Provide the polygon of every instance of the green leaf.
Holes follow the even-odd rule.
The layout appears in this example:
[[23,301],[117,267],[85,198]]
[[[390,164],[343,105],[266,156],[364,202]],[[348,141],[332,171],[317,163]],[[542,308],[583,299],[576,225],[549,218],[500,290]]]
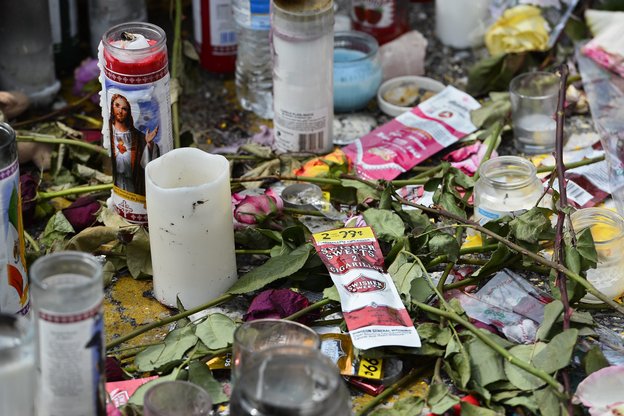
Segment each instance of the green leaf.
[[229,345],[233,343],[233,334],[236,328],[234,321],[225,315],[219,313],[215,313],[206,317],[203,321],[196,325],[195,329],[195,333],[204,344],[210,349],[214,350],[227,347]]
[[470,403],[461,401],[461,410],[460,414],[463,416],[499,416],[504,414],[486,408],[470,404]]
[[395,260],[388,269],[388,272],[391,276],[399,293],[404,301],[409,304],[411,301],[411,296],[412,282],[416,279],[422,277],[423,274],[419,264],[410,261],[412,257],[408,257],[404,252],[400,252],[397,256]]
[[415,396],[411,396],[404,399],[399,400],[395,402],[392,408],[379,408],[372,412],[370,416],[409,416],[420,415],[424,407],[424,401],[422,397]]
[[425,277],[421,277],[413,280],[412,285],[410,291],[410,295],[411,299],[420,302],[426,302],[431,296],[434,292]]
[[512,233],[517,239],[531,243],[536,243],[544,236],[542,235],[553,228],[549,217],[550,211],[544,208],[535,207],[515,218],[509,223]]
[[364,183],[357,180],[347,179],[341,179],[342,186],[356,188],[357,192],[357,202],[360,204],[369,199],[378,200],[380,199],[380,192],[376,189]]
[[405,232],[405,227],[401,218],[395,213],[388,210],[369,208],[363,214],[366,223],[372,227],[375,234],[380,240],[391,242],[399,239],[403,237]]
[[437,203],[445,210],[450,212],[462,218],[467,218],[466,213],[459,205],[458,201],[453,194],[446,193],[440,193]]
[[590,268],[595,268],[598,260],[594,242],[592,234],[590,228],[586,228],[576,234],[576,248],[579,254],[583,260],[582,263],[582,269],[586,270]]
[[415,209],[410,209],[408,210],[400,211],[399,214],[403,219],[407,223],[411,229],[413,234],[420,234],[425,232],[432,227],[431,222],[428,216],[423,213],[419,210]]
[[563,413],[561,412],[560,403],[555,393],[551,387],[546,387],[546,388],[534,391],[533,394],[538,407],[542,416],[560,416],[568,413],[567,412]]
[[149,237],[146,231],[142,226],[134,233],[132,240],[127,245],[126,250],[128,270],[135,279],[145,275],[151,276],[153,273],[151,259]]
[[309,257],[312,246],[309,244],[304,244],[288,254],[271,258],[261,265],[253,269],[242,277],[227,291],[232,294],[245,294],[260,289],[277,280],[291,275],[301,269]]
[[564,258],[566,267],[576,274],[579,274],[581,270],[581,257],[577,249],[569,245],[565,244],[563,248],[564,248]]
[[67,234],[76,232],[75,231],[72,226],[63,214],[62,211],[57,211],[50,219],[46,225],[41,239],[41,243],[49,247],[59,240],[63,240]]
[[116,269],[115,265],[111,261],[107,261],[103,267],[103,283],[105,288],[109,286],[112,282],[114,276],[117,270]]
[[188,381],[193,383],[203,388],[211,397],[213,404],[220,404],[229,401],[229,397],[224,393],[222,384],[214,378],[212,372],[206,364],[199,361],[192,361],[189,365],[189,375]]
[[190,325],[179,329],[175,329],[168,334],[163,343],[149,347],[139,353],[135,358],[135,364],[140,371],[153,371],[173,361],[182,359],[187,351],[197,343],[198,339]]
[[514,397],[503,401],[503,403],[509,406],[514,407],[520,406],[524,407],[534,414],[537,414],[539,408],[533,396],[525,396],[517,395]]
[[559,300],[555,299],[544,307],[544,317],[537,331],[537,339],[542,340],[549,340],[549,334],[553,326],[557,321],[563,312],[564,308],[563,303]]
[[147,391],[150,388],[155,385],[166,381],[170,381],[177,380],[180,370],[175,369],[169,375],[161,376],[155,379],[151,380],[144,384],[138,387],[137,389],[128,400],[128,404],[143,405],[144,396]]
[[430,385],[427,398],[427,404],[430,408],[432,413],[441,414],[447,411],[453,406],[458,403],[459,403],[459,399],[451,394],[447,385],[435,383]]
[[564,331],[554,336],[544,349],[542,350],[535,356],[534,361],[536,366],[550,374],[567,366],[570,362],[574,348],[578,338],[578,330],[573,328]]
[[[546,382],[539,378],[516,366],[509,361],[505,361],[504,365],[505,373],[511,383],[521,390],[528,391],[534,390],[544,385]],[[528,345],[518,345],[510,349],[509,352],[517,358],[534,366],[534,358],[546,347],[545,343],[537,342],[539,343]]]
[[509,93],[504,93],[490,94],[491,98],[494,95],[497,99],[492,99],[477,109],[470,112],[471,122],[478,128],[482,128],[490,126],[497,121],[507,119],[511,111],[511,102]]
[[522,71],[528,63],[527,53],[512,54],[501,54],[486,58],[479,61],[469,69],[468,76],[468,83],[466,91],[473,96],[480,96],[491,91],[503,91],[508,89],[510,82],[516,74]]
[[480,277],[489,275],[494,273],[504,268],[508,264],[515,258],[518,258],[518,255],[513,252],[506,246],[502,244],[499,244],[485,264],[478,269],[474,274],[473,272],[473,277]]
[[468,355],[465,348],[460,350],[460,352],[454,354],[449,358],[444,361],[444,367],[447,372],[452,378],[455,384],[461,389],[465,389],[471,377],[470,357]]
[[582,360],[582,364],[586,375],[588,375],[603,368],[610,366],[610,364],[603,354],[599,346],[595,345],[586,353]]
[[74,250],[91,253],[98,249],[101,245],[116,241],[118,229],[112,227],[100,226],[95,226],[86,228],[70,239],[65,248],[69,250]]
[[437,232],[433,234],[429,240],[428,245],[431,254],[434,256],[446,255],[449,261],[455,261],[459,258],[459,254],[460,248],[457,239],[452,235],[442,232]]
[[477,338],[473,339],[463,344],[471,358],[471,377],[477,384],[484,387],[497,381],[506,380],[506,376],[504,370],[502,357],[482,341]]
[[338,291],[335,285],[334,285],[323,290],[323,299],[329,299],[336,302],[340,302],[339,292]]

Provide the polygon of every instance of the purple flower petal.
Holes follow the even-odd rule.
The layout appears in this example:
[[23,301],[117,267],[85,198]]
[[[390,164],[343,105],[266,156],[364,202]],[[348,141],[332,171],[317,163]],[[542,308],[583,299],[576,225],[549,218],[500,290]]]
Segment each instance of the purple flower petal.
[[289,289],[270,289],[262,292],[254,298],[247,312],[244,316],[244,321],[252,321],[258,319],[264,319],[269,318],[280,319],[289,316],[310,305],[309,300],[304,296]]
[[97,218],[96,214],[102,205],[94,198],[90,196],[84,196],[79,198],[68,207],[62,210],[64,215],[73,227],[76,233],[81,231],[86,228],[91,226],[96,222]]
[[121,381],[125,379],[123,370],[121,368],[120,361],[116,358],[111,356],[107,356],[105,362],[105,367],[106,381],[108,382]]
[[38,184],[38,179],[33,175],[29,173],[20,175],[20,189],[22,204],[22,208],[23,222],[26,227],[33,223],[36,205],[36,199]]

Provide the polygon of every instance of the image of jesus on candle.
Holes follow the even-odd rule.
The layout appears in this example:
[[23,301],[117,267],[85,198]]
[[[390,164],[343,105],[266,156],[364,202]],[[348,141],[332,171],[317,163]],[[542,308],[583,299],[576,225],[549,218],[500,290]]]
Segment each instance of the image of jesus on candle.
[[145,195],[145,167],[148,162],[160,156],[160,149],[155,140],[159,127],[157,125],[152,131],[148,127],[144,133],[135,127],[130,104],[127,98],[120,94],[113,94],[111,100],[110,117],[109,121],[110,127],[110,143],[112,151],[112,162],[114,182],[115,186],[125,191],[140,195]]

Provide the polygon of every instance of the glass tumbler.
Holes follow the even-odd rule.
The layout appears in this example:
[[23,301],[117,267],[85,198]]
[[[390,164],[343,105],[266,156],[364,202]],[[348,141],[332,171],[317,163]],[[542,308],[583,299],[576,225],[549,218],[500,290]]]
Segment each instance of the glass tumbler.
[[280,345],[299,346],[303,346],[315,349],[320,349],[320,338],[318,334],[307,326],[296,322],[276,319],[261,319],[247,322],[237,328],[234,334],[233,349],[233,363],[231,377],[233,386],[237,381],[248,361],[256,354],[261,351],[271,347]]
[[144,416],[206,416],[211,414],[212,410],[212,400],[209,394],[202,388],[190,382],[186,381],[177,380],[175,381],[167,381],[156,384],[148,389],[145,394],[143,406]]
[[347,416],[352,414],[349,393],[336,365],[317,349],[301,346],[282,346],[268,348],[258,352],[249,359],[233,391],[230,403],[230,416]]
[[510,93],[512,108],[512,119],[514,134],[514,145],[519,151],[530,154],[550,153],[555,147],[555,141],[556,123],[555,118],[559,89],[559,77],[552,73],[546,72],[531,72],[522,74],[514,78],[510,84]]

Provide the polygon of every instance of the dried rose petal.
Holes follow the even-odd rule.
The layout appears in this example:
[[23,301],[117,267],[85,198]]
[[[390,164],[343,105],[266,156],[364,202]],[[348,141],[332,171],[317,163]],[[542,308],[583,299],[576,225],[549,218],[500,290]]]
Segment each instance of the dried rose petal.
[[262,292],[254,298],[247,312],[244,316],[244,321],[252,321],[258,319],[264,319],[268,318],[279,319],[284,318],[310,305],[309,300],[304,296],[289,289],[270,289]]
[[105,362],[105,370],[106,378],[107,382],[121,381],[125,379],[119,360],[116,358],[111,356],[107,356]]
[[97,213],[101,206],[97,200],[91,196],[84,196],[79,198],[68,207],[62,210],[64,215],[73,227],[76,233],[80,232],[84,229],[93,225],[97,219],[96,213]]
[[36,207],[36,199],[38,184],[38,179],[33,175],[29,173],[20,175],[20,189],[22,204],[23,223],[26,226],[30,225],[33,221]]
[[584,379],[578,386],[573,399],[573,403],[580,403],[589,408],[590,415],[595,416],[619,415],[621,411],[624,411],[624,400],[622,397],[622,392],[624,388],[624,366],[609,366],[594,372]]

